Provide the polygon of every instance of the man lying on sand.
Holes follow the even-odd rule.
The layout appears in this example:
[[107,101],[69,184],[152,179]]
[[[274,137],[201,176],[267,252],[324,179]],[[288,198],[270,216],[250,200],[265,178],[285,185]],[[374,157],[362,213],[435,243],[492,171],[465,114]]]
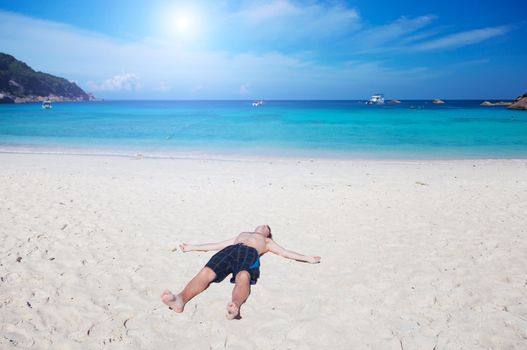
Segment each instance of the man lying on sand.
[[193,245],[184,243],[179,246],[183,252],[220,250],[209,261],[205,266],[187,285],[179,294],[175,295],[166,289],[161,296],[162,301],[177,313],[183,312],[185,304],[208,287],[211,282],[220,282],[232,273],[231,283],[235,283],[232,294],[232,300],[227,305],[227,319],[240,319],[240,308],[247,299],[250,293],[250,285],[255,284],[259,276],[260,256],[268,252],[290,259],[315,264],[320,262],[321,258],[317,256],[306,256],[283,248],[272,240],[271,230],[268,225],[261,225],[256,228],[254,232],[242,232],[238,236],[222,242]]

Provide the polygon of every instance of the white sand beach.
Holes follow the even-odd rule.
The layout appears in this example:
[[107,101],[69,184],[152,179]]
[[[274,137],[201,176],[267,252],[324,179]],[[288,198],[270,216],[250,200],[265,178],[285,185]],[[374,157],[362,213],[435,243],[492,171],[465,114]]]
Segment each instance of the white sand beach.
[[[307,159],[246,159],[242,160],[170,159],[21,154],[0,154],[0,349],[422,349],[527,349],[527,160],[457,160],[409,161]],[[223,240],[261,224],[270,224],[275,240],[282,246],[301,253],[322,256],[322,263],[315,265],[288,260],[269,254],[262,256],[261,276],[242,310],[242,320],[226,321],[225,310],[233,286],[227,281],[213,286],[188,303],[183,314],[176,314],[159,301],[163,289],[180,290],[207,261],[214,252],[179,252],[180,242],[201,243]]]

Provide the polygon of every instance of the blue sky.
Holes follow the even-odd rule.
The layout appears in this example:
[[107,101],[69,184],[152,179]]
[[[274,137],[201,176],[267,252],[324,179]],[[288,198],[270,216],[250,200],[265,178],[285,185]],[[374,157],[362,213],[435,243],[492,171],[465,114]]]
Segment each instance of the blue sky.
[[112,99],[362,99],[381,91],[387,98],[410,99],[444,98],[509,99],[527,91],[527,46],[525,40],[527,33],[527,1],[304,1],[282,0],[258,1],[132,1],[70,1],[0,0],[0,51],[13,55],[35,69],[64,77],[100,97]]

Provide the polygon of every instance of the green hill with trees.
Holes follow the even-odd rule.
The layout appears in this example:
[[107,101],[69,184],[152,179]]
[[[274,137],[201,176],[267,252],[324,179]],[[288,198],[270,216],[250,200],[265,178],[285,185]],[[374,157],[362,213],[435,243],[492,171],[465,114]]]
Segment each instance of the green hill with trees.
[[36,71],[23,62],[8,54],[0,53],[0,102],[8,103],[19,102],[35,102],[47,99],[55,101],[87,101],[93,98],[74,83],[70,82],[63,78]]

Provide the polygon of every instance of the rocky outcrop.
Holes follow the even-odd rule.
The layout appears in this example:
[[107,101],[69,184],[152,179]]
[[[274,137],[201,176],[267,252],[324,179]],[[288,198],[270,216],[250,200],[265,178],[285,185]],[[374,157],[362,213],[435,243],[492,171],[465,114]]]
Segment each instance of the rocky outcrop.
[[482,106],[490,107],[493,106],[509,106],[513,103],[511,102],[501,101],[493,103],[489,101],[485,101],[480,104]]
[[526,93],[521,96],[517,97],[512,104],[508,107],[509,109],[522,110],[527,110],[527,93]]
[[444,104],[446,103],[442,100],[438,99],[436,99],[432,100],[432,103],[435,104]]

